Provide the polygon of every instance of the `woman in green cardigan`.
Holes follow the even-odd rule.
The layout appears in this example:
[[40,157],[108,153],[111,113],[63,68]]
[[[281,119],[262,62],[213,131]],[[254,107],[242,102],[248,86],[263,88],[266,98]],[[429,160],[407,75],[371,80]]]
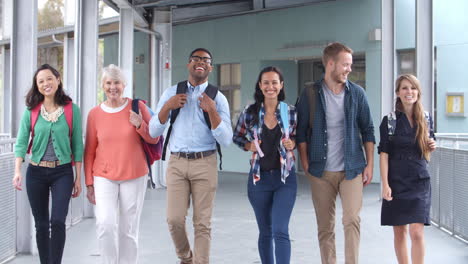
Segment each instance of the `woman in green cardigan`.
[[[27,108],[24,112],[20,124],[15,147],[15,171],[12,185],[18,190],[22,190],[22,183],[21,166],[24,161],[26,152],[31,153],[30,162],[26,174],[26,185],[27,193],[35,223],[36,233],[36,240],[41,264],[61,263],[65,240],[66,227],[65,222],[68,211],[70,197],[78,197],[81,191],[81,168],[83,149],[81,119],[80,110],[64,92],[59,72],[48,64],[44,64],[35,73],[32,86],[25,98]],[[49,218],[49,192],[52,198],[51,216]],[[76,168],[76,177],[74,177],[72,165],[74,160]],[[30,135],[32,139],[28,146]]]

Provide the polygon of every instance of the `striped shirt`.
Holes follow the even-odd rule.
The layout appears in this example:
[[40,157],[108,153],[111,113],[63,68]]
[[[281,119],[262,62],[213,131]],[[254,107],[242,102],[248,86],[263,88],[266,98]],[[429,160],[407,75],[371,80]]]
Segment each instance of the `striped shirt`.
[[[262,140],[262,128],[264,120],[264,113],[265,113],[263,104],[262,104],[259,117],[259,124],[253,127],[252,122],[253,116],[249,113],[247,111],[250,106],[247,106],[243,111],[240,116],[234,131],[233,142],[241,148],[245,150],[245,144],[254,140],[254,130],[257,130],[258,140]],[[280,110],[280,103],[276,110],[276,117],[280,126],[282,135],[280,144],[278,150],[280,154],[281,172],[281,178],[284,184],[290,172],[287,167],[287,161],[290,160],[290,168],[292,171],[295,158],[292,151],[287,151],[282,143],[285,138],[284,126],[281,119]],[[257,152],[253,152],[250,162],[251,168],[249,173],[253,176],[254,185],[260,178],[260,157]],[[294,106],[288,105],[289,125],[289,138],[295,140],[297,121],[296,109]]]

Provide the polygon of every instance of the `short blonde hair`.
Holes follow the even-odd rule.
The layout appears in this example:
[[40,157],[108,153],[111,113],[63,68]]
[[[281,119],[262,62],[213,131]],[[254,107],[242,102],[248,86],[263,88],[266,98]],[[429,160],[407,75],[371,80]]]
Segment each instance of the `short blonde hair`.
[[125,86],[127,85],[125,76],[122,71],[119,67],[113,64],[111,64],[106,67],[103,68],[103,70],[101,80],[101,86],[102,88],[106,79],[117,80],[121,82]]

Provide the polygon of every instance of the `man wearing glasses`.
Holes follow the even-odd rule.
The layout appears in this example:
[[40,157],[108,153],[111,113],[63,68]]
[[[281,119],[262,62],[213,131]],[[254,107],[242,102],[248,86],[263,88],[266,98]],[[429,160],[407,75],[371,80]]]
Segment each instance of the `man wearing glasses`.
[[[231,125],[228,101],[221,92],[217,92],[213,100],[206,94],[208,86],[208,77],[213,68],[211,52],[200,47],[191,52],[187,66],[189,74],[188,80],[165,90],[157,106],[156,112],[151,121],[149,129],[151,136],[156,137],[163,134],[167,124],[172,123],[166,138],[169,142],[169,149],[171,153],[166,173],[167,189],[167,220],[178,258],[182,264],[202,264],[209,263],[209,256],[211,236],[211,218],[218,178],[216,147],[216,142],[225,147],[231,143],[233,135]],[[185,226],[185,220],[190,203],[192,199],[193,209],[194,243],[193,252],[189,243]],[[174,116],[178,117],[173,121]]]

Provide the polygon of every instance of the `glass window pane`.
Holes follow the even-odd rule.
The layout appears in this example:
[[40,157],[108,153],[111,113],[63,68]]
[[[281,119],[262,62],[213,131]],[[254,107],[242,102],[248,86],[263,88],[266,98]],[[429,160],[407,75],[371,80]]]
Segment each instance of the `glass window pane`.
[[220,65],[220,85],[223,86],[230,85],[231,82],[230,77],[230,64],[224,64]]
[[415,50],[413,49],[414,50],[399,51],[397,52],[398,56],[397,60],[398,62],[398,74],[411,74],[415,75],[416,70],[415,65]]
[[54,47],[40,47],[38,48],[37,57],[37,62],[38,66],[39,66],[46,63],[49,64],[60,72],[61,75],[63,75],[63,46],[56,46]]
[[66,26],[69,25],[74,25],[75,23],[76,2],[76,0],[63,0],[65,1],[64,10],[64,23]]
[[104,1],[100,1],[99,4],[99,19],[103,19],[112,17],[119,16],[119,13],[117,12],[106,4]]
[[0,0],[0,39],[3,39],[4,31],[3,33],[4,23],[4,5],[3,0]]
[[64,9],[64,0],[39,0],[38,3],[38,31],[42,31],[56,28],[64,26],[64,17],[63,13]]
[[[468,59],[468,34],[465,33],[468,26],[468,17],[465,12],[468,10],[468,1],[462,0],[454,0],[449,2],[440,0],[433,0],[433,34],[435,51],[434,56],[435,61],[434,64],[435,71],[434,76],[434,114],[435,118],[436,132],[441,133],[466,133],[468,129],[467,115],[468,117],[467,99],[466,70],[463,65]],[[455,99],[461,104],[456,104]],[[423,86],[423,92],[429,92],[425,91]]]
[[240,64],[232,64],[231,67],[231,71],[232,71],[231,75],[232,79],[231,81],[231,85],[240,85],[241,77]]

